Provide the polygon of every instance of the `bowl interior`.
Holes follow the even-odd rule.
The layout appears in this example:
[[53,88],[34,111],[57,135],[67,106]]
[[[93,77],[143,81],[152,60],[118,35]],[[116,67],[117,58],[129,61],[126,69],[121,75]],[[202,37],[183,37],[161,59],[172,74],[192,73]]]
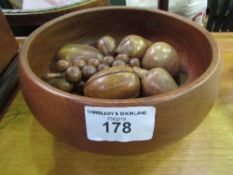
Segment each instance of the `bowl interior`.
[[105,8],[101,10],[96,9],[92,10],[86,10],[69,14],[52,21],[37,30],[31,38],[33,38],[28,49],[28,58],[29,64],[33,72],[39,77],[44,73],[53,71],[51,65],[58,50],[60,48],[65,44],[70,43],[81,43],[92,44],[96,42],[98,38],[104,35],[110,35],[119,41],[123,37],[129,34],[138,34],[154,42],[159,41],[164,41],[169,43],[175,47],[182,59],[182,65],[188,73],[188,83],[194,80],[198,77],[207,69],[210,64],[212,56],[211,46],[203,33],[199,31],[198,27],[194,27],[191,23],[182,18],[172,14],[167,14],[164,12],[133,8]]

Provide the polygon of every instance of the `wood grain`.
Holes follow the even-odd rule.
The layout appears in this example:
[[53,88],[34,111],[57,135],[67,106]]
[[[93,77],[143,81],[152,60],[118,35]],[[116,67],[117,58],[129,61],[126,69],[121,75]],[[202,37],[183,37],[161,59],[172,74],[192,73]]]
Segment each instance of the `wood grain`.
[[0,46],[0,75],[2,72],[13,58],[16,54],[18,50],[17,42],[15,40],[14,36],[11,32],[10,28],[5,18],[0,9],[0,39],[1,37]]
[[29,175],[62,175],[66,174],[73,175],[81,174],[86,175],[114,175],[118,174],[125,175],[137,175],[141,174],[148,175],[206,175],[230,175],[233,171],[233,88],[233,70],[233,51],[228,48],[233,45],[233,33],[214,33],[213,35],[217,41],[221,51],[222,58],[224,62],[223,76],[222,78],[220,96],[209,114],[203,123],[191,134],[180,141],[162,150],[145,154],[132,156],[107,156],[85,152],[68,145],[56,139],[50,134],[34,119],[23,98],[21,92],[19,92],[0,124],[0,169],[1,175],[16,175],[20,174]]

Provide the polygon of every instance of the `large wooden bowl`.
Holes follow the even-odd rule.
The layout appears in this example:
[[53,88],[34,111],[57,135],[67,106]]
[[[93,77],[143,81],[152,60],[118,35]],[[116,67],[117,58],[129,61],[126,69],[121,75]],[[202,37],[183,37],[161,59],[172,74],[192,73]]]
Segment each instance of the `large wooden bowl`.
[[[197,26],[181,17],[161,11],[148,10],[135,8],[113,7],[97,8],[72,13],[58,18],[42,26],[33,33],[27,40],[24,45],[20,55],[20,77],[21,85],[25,99],[33,114],[44,127],[50,132],[56,136],[73,145],[86,150],[99,153],[112,154],[131,154],[148,152],[164,146],[177,140],[185,136],[195,129],[203,120],[210,110],[214,102],[218,96],[221,70],[221,60],[219,54],[219,50],[215,42],[206,30]],[[111,35],[119,40],[119,39],[128,34],[138,34],[154,41],[166,41],[173,45],[178,51],[182,59],[182,63],[188,71],[188,82],[175,91],[156,96],[133,99],[117,100],[111,100],[97,99],[80,96],[63,92],[49,85],[40,78],[43,73],[50,71],[50,65],[56,53],[60,47],[67,43],[77,42],[82,43],[93,43],[100,37],[107,34]],[[147,141],[118,142],[116,141],[92,141],[87,138],[84,106],[116,107],[135,106],[154,106],[156,110],[155,128],[152,139]]]

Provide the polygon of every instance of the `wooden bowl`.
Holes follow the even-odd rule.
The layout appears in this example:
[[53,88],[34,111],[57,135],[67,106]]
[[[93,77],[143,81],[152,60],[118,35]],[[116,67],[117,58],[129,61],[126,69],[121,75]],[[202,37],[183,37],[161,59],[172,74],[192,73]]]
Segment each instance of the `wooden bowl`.
[[[219,50],[215,42],[206,30],[179,16],[161,11],[149,10],[136,8],[114,7],[105,7],[92,9],[71,13],[53,20],[37,29],[27,40],[24,45],[20,55],[20,78],[22,90],[27,103],[34,115],[43,126],[50,132],[56,136],[73,145],[92,152],[108,154],[131,154],[148,152],[160,148],[185,136],[195,129],[203,120],[210,110],[214,102],[218,96],[221,70],[221,60],[219,54]],[[130,34],[136,34],[141,35],[153,41],[165,41],[171,44],[176,48],[182,59],[182,63],[188,72],[188,82],[174,91],[155,96],[132,99],[117,100],[95,99],[63,92],[49,85],[40,78],[42,74],[50,71],[50,66],[58,49],[65,44],[74,42],[83,43],[94,43],[97,39],[106,34],[112,35],[118,40],[124,36]],[[149,123],[145,115],[138,119],[137,126],[141,123],[148,122],[142,129],[133,125],[135,121],[130,128],[135,135],[131,137],[139,137],[147,132],[152,132],[152,138],[148,138],[144,140],[127,140],[130,134],[126,132],[121,135],[108,128],[105,119],[102,123],[98,121],[103,116],[90,116],[87,113],[87,107],[99,107],[98,110],[113,107],[113,111],[116,107],[123,110],[127,107],[136,107],[141,110],[148,106],[156,110],[155,114],[148,112]],[[96,141],[91,140],[89,133],[91,129],[97,129],[102,127],[104,134],[112,134],[109,138],[102,140],[96,135]],[[126,121],[136,119],[135,118],[124,116]],[[154,124],[153,129],[144,127],[148,125]],[[117,141],[114,134],[116,134],[121,138]],[[122,122],[118,131],[122,131]],[[86,122],[93,122],[93,123],[87,125]]]

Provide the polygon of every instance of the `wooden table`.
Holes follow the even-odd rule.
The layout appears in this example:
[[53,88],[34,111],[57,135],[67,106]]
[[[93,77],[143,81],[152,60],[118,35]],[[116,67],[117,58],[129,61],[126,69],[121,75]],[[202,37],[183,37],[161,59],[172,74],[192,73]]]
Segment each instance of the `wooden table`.
[[66,144],[55,138],[50,134],[34,119],[25,103],[20,90],[0,123],[0,175],[7,175],[76,175],[80,174],[89,175],[93,174],[98,175],[120,174],[135,175],[139,174],[148,175],[176,175],[229,175],[233,173],[233,52],[232,48],[233,44],[233,33],[221,33],[219,34],[213,34],[221,49],[222,57],[224,61],[224,68],[221,86],[221,90],[219,98],[204,122],[193,132],[188,136],[178,142],[159,151],[140,155],[128,156],[108,156],[89,153],[75,148]]

